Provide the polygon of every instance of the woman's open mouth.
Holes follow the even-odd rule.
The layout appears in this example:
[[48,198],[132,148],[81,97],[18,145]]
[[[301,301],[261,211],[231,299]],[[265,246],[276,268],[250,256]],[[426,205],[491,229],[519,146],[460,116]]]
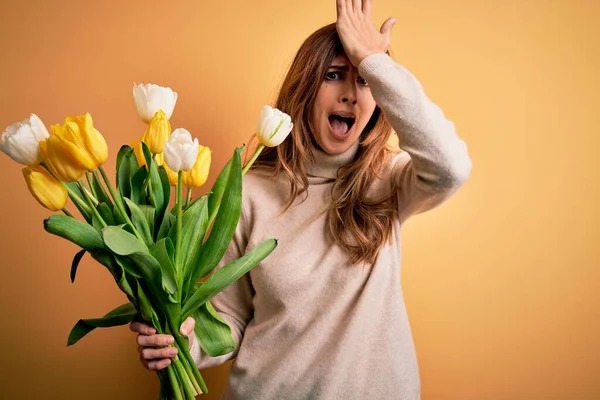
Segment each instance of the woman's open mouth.
[[346,138],[351,130],[355,123],[355,117],[348,115],[340,115],[335,113],[328,116],[330,130],[332,134],[336,137],[340,139]]

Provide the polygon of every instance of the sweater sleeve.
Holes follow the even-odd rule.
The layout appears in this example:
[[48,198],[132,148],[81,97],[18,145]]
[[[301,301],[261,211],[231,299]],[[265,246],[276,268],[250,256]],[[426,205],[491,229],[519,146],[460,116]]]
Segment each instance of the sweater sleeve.
[[[210,301],[231,329],[232,336],[239,350],[246,326],[253,317],[253,300],[254,292],[249,273],[247,273],[213,297]],[[219,264],[216,269],[220,268],[232,261],[239,258],[245,254],[248,239],[247,223],[243,209],[242,214],[232,240]],[[219,365],[236,357],[238,350],[216,357],[212,357],[203,352],[197,337],[189,351],[198,368],[203,369]]]
[[466,144],[457,136],[453,122],[447,119],[441,109],[427,97],[420,83],[407,69],[390,58],[387,54],[379,53],[367,57],[359,64],[359,73],[367,81],[376,102],[397,134],[400,148],[405,151],[395,157],[392,169],[392,179],[397,192],[399,202],[400,220],[404,221],[411,215],[426,211],[440,204],[451,196],[468,179],[472,167]]

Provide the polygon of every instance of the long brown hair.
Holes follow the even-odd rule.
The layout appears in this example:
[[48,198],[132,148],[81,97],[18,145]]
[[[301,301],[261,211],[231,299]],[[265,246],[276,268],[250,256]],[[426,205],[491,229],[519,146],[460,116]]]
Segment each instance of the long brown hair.
[[[387,143],[393,130],[378,106],[360,137],[360,143],[355,160],[338,170],[338,177],[332,187],[332,203],[328,212],[329,227],[334,240],[346,250],[353,263],[374,263],[378,253],[384,242],[391,238],[392,222],[397,213],[397,200],[393,192],[383,198],[367,199],[367,191],[389,163],[389,157],[394,151]],[[323,27],[307,38],[298,51],[282,84],[277,98],[275,107],[291,116],[294,127],[289,137],[277,147],[265,148],[251,168],[273,171],[273,177],[284,171],[289,181],[290,195],[283,212],[290,208],[297,197],[306,192],[308,185],[305,165],[314,161],[312,150],[312,109],[318,91],[333,59],[344,51],[334,23]]]

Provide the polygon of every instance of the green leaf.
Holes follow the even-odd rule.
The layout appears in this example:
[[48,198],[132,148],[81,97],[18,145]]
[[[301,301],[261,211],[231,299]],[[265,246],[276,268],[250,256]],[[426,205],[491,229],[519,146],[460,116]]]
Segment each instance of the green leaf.
[[140,270],[144,276],[144,278],[151,286],[155,294],[161,295],[161,293],[172,294],[176,292],[177,286],[169,279],[163,280],[161,267],[158,261],[152,256],[150,254],[138,252],[129,255],[129,259],[131,259]]
[[104,188],[99,180],[97,173],[94,171],[91,175],[91,183],[90,187],[93,194],[100,203],[105,203],[112,208],[112,202],[108,194]]
[[137,311],[134,305],[130,303],[127,303],[116,308],[101,318],[89,319],[80,319],[71,331],[68,339],[67,346],[70,346],[76,343],[82,338],[96,328],[105,327],[110,327],[124,325],[132,322],[137,314]]
[[146,295],[141,285],[138,285],[137,290],[140,312],[143,319],[148,322],[152,322],[152,319],[154,312],[150,301]]
[[197,339],[203,351],[211,357],[215,357],[230,353],[238,348],[231,334],[231,329],[225,321],[214,308],[210,301],[207,301],[191,314],[196,321],[194,330]]
[[79,264],[86,251],[85,248],[77,253],[76,254],[73,258],[70,275],[71,281],[73,284],[76,276],[76,272]]
[[[170,212],[166,212],[164,215],[163,221],[162,222],[157,236],[157,240],[159,240],[168,236],[170,237],[169,233],[172,228],[172,227],[176,225],[176,217]],[[174,237],[171,237],[172,241]]]
[[138,231],[144,240],[146,246],[151,247],[154,243],[148,222],[145,215],[136,204],[127,198],[123,198],[128,207],[131,213],[132,221]]
[[[183,255],[182,259],[183,265],[183,277],[189,277],[194,267],[194,262],[197,258],[202,247],[202,243],[208,227],[208,205],[207,196],[203,196],[199,201],[194,202],[185,212],[182,217],[182,245],[181,250]],[[189,287],[189,280],[184,283],[184,289],[183,298],[187,297],[187,290]]]
[[134,235],[117,226],[107,226],[102,231],[102,236],[106,245],[110,250],[119,255],[129,255],[138,252],[148,253],[148,249],[146,245]]
[[209,213],[211,214],[217,210],[218,203],[224,192],[229,178],[231,167],[233,163],[235,158],[235,154],[222,169],[214,183],[209,196],[209,204],[208,202]]
[[114,206],[116,207],[113,207],[113,218],[115,225],[123,225],[127,224],[127,222],[123,217],[120,212],[118,207]]
[[130,161],[131,155],[124,155],[117,171],[117,188],[120,194],[124,197],[130,197],[131,193],[131,180]]
[[144,273],[135,262],[124,256],[115,256],[114,258],[120,269],[137,279],[146,279]]
[[149,227],[149,230],[151,233],[154,232],[154,223],[155,215],[156,211],[154,207],[149,205],[139,205],[139,209],[141,210],[145,217]]
[[170,202],[171,188],[168,176],[163,166],[158,169],[159,177],[161,182],[163,194],[163,206],[160,208],[156,207],[156,219],[155,228],[157,232],[154,233],[158,235],[158,227],[162,222],[168,212],[167,210]]
[[175,250],[172,242],[168,237],[158,241],[150,250],[150,254],[157,260],[160,265],[162,274],[162,286],[165,291],[170,294],[174,294],[176,292],[177,288],[176,274],[174,262],[174,256]]
[[[123,145],[120,149],[117,155],[116,167],[116,171],[119,171],[121,165],[125,156],[128,156],[133,155],[134,159],[138,160],[137,159],[134,152],[132,147],[128,145]],[[118,181],[118,175],[117,177],[117,183]]]
[[[192,266],[188,288],[188,294],[199,279],[207,275],[211,272],[222,258],[232,238],[238,223],[241,212],[242,186],[242,178],[241,153],[243,147],[239,147],[235,151],[233,156],[228,178],[224,189],[222,201],[218,209],[216,218],[210,234],[204,245],[196,256],[190,261]],[[209,210],[210,208],[210,196],[209,198]],[[215,192],[219,192],[216,187]]]
[[137,292],[137,282],[134,276],[125,272],[123,266],[118,262],[121,258],[116,258],[113,254],[108,251],[96,249],[90,253],[93,258],[108,269],[120,289],[126,294],[128,298],[134,305],[137,304],[137,297],[133,294]]
[[131,179],[131,199],[134,203],[139,204],[144,204],[145,196],[144,189],[144,183],[148,174],[146,168],[139,168],[135,175]]
[[277,246],[277,239],[267,239],[261,243],[249,253],[238,259],[231,262],[215,271],[205,282],[201,283],[189,299],[186,301],[182,310],[182,320],[184,320],[209,299],[234,282],[253,268],[271,253]]
[[100,215],[106,223],[108,225],[116,225],[116,223],[114,219],[112,207],[108,205],[105,203],[100,203],[97,207],[97,209]]
[[143,141],[142,144],[143,152],[147,163],[150,182],[149,183],[149,189],[151,193],[152,204],[156,210],[156,219],[162,221],[162,213],[164,213],[165,205],[165,197],[163,191],[161,179],[156,162],[153,161],[152,155],[147,145]]
[[64,238],[74,243],[84,249],[89,251],[98,248],[104,248],[104,243],[98,231],[88,224],[65,215],[54,215],[44,220],[44,229],[50,233]]

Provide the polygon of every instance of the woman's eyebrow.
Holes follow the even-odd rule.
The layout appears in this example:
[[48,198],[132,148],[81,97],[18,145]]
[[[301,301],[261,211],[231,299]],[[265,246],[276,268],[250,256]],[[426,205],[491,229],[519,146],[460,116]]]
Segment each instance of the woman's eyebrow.
[[349,71],[349,67],[346,65],[332,65],[328,68],[330,69],[344,71]]

